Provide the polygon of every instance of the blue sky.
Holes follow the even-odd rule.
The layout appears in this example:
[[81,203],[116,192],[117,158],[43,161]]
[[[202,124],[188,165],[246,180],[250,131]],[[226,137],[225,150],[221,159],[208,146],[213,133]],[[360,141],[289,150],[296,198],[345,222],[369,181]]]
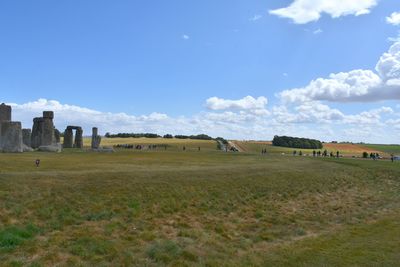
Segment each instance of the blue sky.
[[[54,109],[56,113],[56,124],[60,129],[69,124],[79,123],[88,129],[92,126],[99,126],[103,133],[125,131],[133,132],[150,131],[194,134],[199,132],[241,139],[270,139],[275,134],[287,134],[313,137],[323,139],[392,143],[398,143],[400,111],[400,53],[396,47],[399,28],[396,15],[400,8],[396,1],[384,0],[354,0],[222,1],[39,1],[1,1],[0,6],[0,101],[14,104],[14,120],[21,120],[25,127],[31,127],[31,117],[40,115],[40,109]],[[346,77],[338,76],[329,78],[332,73],[344,73]],[[390,53],[389,60],[381,60],[385,53]],[[316,83],[311,82],[319,78],[323,79]]]

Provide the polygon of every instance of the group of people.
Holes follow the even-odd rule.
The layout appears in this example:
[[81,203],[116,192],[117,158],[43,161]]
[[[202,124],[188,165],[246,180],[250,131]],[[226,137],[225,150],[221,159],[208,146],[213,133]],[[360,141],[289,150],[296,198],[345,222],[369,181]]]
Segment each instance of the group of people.
[[[313,150],[313,157],[322,157],[334,157],[338,158],[340,157],[340,153],[341,152],[337,151],[335,156],[335,154],[334,152],[330,152],[329,155],[327,150],[322,151],[324,152]],[[298,153],[297,150],[294,150],[293,152],[293,156],[300,155],[298,156],[303,156],[303,152],[300,150]]]
[[370,158],[374,160],[380,159],[381,158],[379,154],[380,153],[370,153]]
[[125,144],[118,144],[113,147],[117,148],[132,149],[142,150],[145,149],[152,150],[156,149],[160,147],[161,148],[165,148],[163,149],[167,150],[168,145],[164,144],[157,144],[143,145]]

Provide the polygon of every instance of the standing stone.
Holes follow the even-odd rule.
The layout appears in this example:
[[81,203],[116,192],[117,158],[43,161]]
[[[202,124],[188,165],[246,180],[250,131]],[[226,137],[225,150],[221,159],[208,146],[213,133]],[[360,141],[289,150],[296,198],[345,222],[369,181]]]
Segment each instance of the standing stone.
[[64,133],[64,139],[63,148],[73,148],[73,128],[71,127],[67,127]]
[[0,106],[0,151],[5,152],[23,152],[22,137],[22,128],[20,122],[11,122],[11,114],[12,110],[11,106],[5,105],[3,102]]
[[2,138],[1,139],[1,147],[3,152],[14,153],[22,153],[23,151],[22,140],[22,131],[21,122],[12,122],[8,121],[6,122],[1,122],[1,132],[0,134]]
[[53,121],[54,117],[54,112],[50,111],[43,111],[43,117],[34,118],[33,122],[33,126],[31,136],[31,147],[35,149],[39,148],[41,146],[52,146],[58,143],[56,138],[55,129]]
[[33,126],[31,136],[31,147],[35,149],[36,149],[42,145],[42,139],[43,127],[44,119],[40,117],[33,119]]
[[41,146],[45,146],[54,145],[56,144],[54,130],[54,126],[53,122],[54,114],[52,111],[45,111],[43,112],[43,116],[42,135]]
[[0,106],[0,122],[9,121],[11,121],[11,106],[5,105],[3,102]]
[[98,135],[98,128],[94,127],[92,129],[92,137],[91,148],[94,149],[98,149],[100,146],[101,140],[101,136]]
[[31,129],[22,129],[22,134],[23,144],[27,146],[27,147],[31,147]]
[[77,127],[76,131],[75,142],[74,147],[76,148],[83,149],[83,131],[81,127]]
[[61,137],[60,131],[58,129],[54,128],[54,131],[55,141],[58,145],[61,141],[59,140],[61,140],[60,136]]

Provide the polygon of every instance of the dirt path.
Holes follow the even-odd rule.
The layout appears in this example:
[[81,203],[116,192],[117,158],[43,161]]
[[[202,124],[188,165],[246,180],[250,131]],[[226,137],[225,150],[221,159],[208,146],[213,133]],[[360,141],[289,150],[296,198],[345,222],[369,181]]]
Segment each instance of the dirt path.
[[240,152],[246,152],[247,150],[236,141],[228,141],[228,142],[230,146],[235,148]]

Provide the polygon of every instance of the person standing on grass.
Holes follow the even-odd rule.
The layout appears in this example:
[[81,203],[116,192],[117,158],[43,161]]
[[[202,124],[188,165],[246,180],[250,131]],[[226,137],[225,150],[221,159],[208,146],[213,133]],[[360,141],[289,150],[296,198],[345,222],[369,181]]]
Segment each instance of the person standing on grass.
[[36,159],[35,163],[37,168],[38,167],[40,166],[40,159]]
[[340,154],[338,150],[336,153],[337,158],[339,158]]
[[391,161],[393,164],[394,160],[394,154],[391,154]]

